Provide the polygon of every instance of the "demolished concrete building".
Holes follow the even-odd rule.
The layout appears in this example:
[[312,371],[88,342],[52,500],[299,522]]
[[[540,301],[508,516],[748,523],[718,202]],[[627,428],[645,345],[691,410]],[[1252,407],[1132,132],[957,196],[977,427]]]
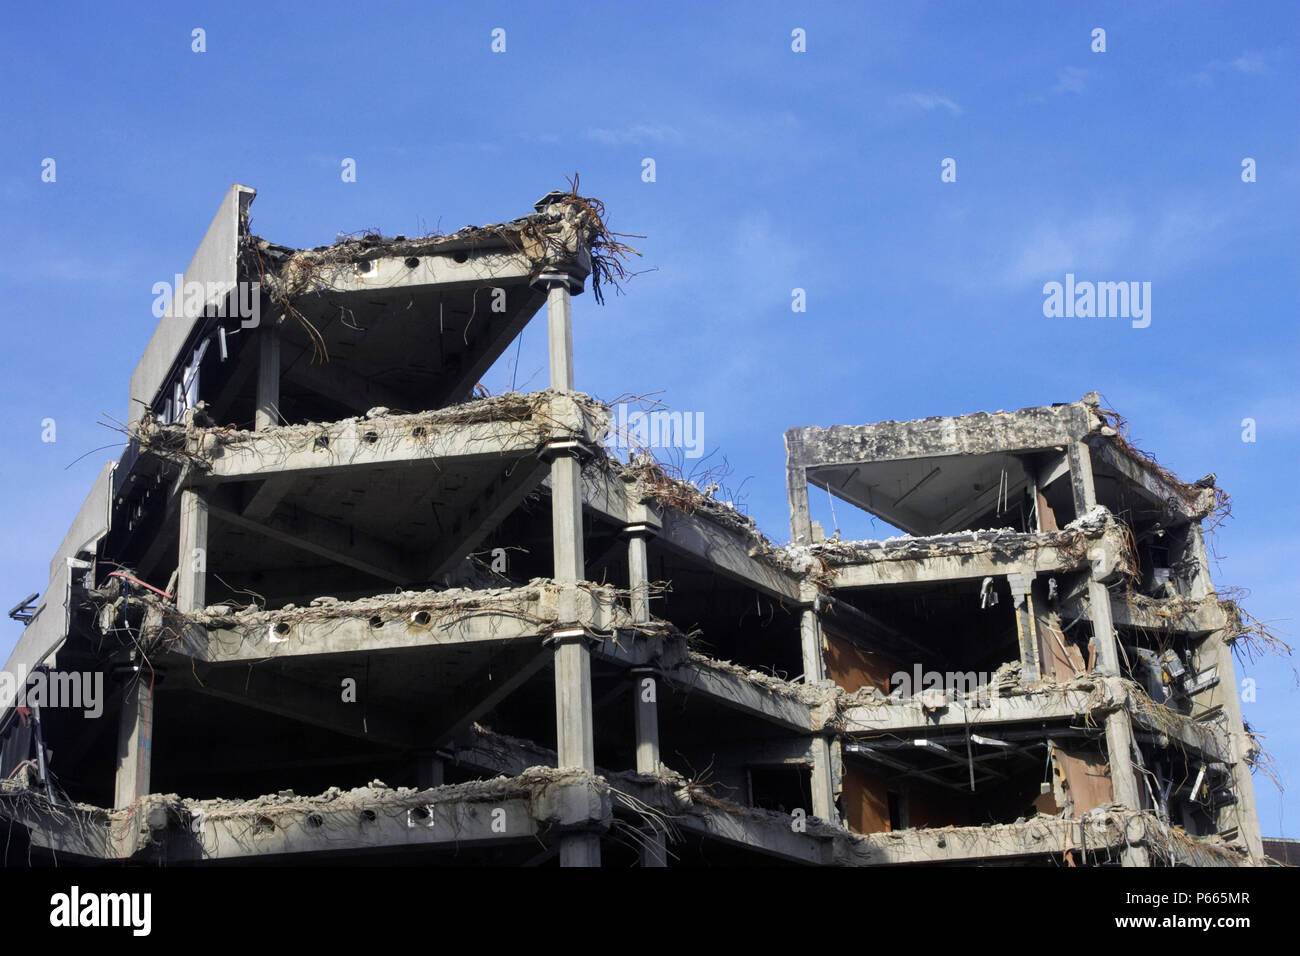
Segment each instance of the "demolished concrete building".
[[[131,863],[409,861],[456,865],[686,865],[779,862],[844,866],[1004,862],[1068,865],[1249,865],[1262,859],[1250,771],[1258,750],[1237,701],[1232,647],[1252,638],[1253,622],[1211,584],[1201,523],[1223,504],[1212,477],[1186,485],[1135,448],[1096,399],[1023,411],[786,432],[792,544],[775,546],[743,515],[642,454],[621,461],[606,449],[610,409],[575,389],[570,298],[618,271],[598,203],[555,191],[518,221],[422,239],[368,235],[305,251],[272,245],[249,231],[250,188],[232,187],[177,289],[199,288],[202,309],[163,318],[132,379],[127,452],[105,467],[52,562],[49,583],[7,666],[19,682],[93,673],[106,687],[102,716],[40,702],[4,711],[0,801],[17,862]],[[483,396],[475,384],[545,305],[551,385],[538,393]],[[822,489],[905,532],[882,542],[828,539],[809,515],[809,489]],[[258,316],[235,304],[251,285]]]

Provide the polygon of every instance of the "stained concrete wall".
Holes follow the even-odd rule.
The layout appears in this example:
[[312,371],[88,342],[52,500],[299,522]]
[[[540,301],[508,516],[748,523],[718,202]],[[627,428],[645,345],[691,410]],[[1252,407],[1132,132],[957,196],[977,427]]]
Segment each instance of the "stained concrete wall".
[[[241,221],[257,191],[236,183],[231,186],[184,274],[184,283],[220,283],[221,288],[232,289],[238,278],[238,256]],[[128,421],[131,426],[138,424],[145,407],[152,405],[176,364],[178,357],[203,317],[168,314],[160,320],[131,378]],[[216,306],[224,294],[207,301],[207,305]],[[174,282],[174,277],[166,276],[158,280]],[[184,290],[174,290],[179,300]]]

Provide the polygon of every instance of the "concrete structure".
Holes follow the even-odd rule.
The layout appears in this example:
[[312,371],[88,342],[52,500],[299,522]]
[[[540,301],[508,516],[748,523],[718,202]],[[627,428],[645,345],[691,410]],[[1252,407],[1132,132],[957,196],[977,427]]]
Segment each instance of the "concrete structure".
[[[130,448],[104,471],[51,565],[50,583],[8,666],[22,679],[49,682],[73,672],[104,682],[106,701],[98,717],[55,700],[4,715],[0,810],[19,838],[8,859],[150,864],[415,859],[435,864],[681,865],[773,861],[845,866],[999,861],[1145,865],[1241,865],[1261,859],[1249,768],[1255,749],[1238,707],[1230,644],[1251,637],[1236,607],[1217,598],[1208,577],[1200,523],[1220,502],[1211,479],[1187,486],[1128,446],[1094,398],[1047,409],[786,433],[793,543],[776,547],[745,517],[641,455],[622,463],[605,449],[610,409],[575,390],[571,298],[617,270],[598,204],[566,192],[548,194],[529,217],[440,237],[355,238],[313,250],[284,249],[248,233],[249,188],[233,186],[183,280],[199,282],[196,314],[164,317],[131,381]],[[476,395],[477,380],[545,306],[551,387],[533,394]],[[810,486],[865,508],[911,536],[877,543],[826,539],[808,515]]]

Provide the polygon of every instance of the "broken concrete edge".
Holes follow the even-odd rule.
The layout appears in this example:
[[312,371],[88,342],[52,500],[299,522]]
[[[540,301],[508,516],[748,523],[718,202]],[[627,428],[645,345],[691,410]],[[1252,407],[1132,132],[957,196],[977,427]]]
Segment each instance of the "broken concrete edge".
[[1099,505],[1057,531],[1019,532],[1009,528],[980,530],[925,536],[901,535],[879,541],[828,539],[809,545],[792,545],[784,549],[801,569],[817,558],[832,566],[839,566],[895,560],[916,560],[930,557],[957,556],[989,553],[1015,555],[1050,548],[1075,556],[1077,565],[1088,561],[1087,543],[1100,541],[1114,534],[1116,547],[1120,546],[1119,530],[1123,525],[1103,506]]
[[[997,450],[1021,444],[1025,450],[1059,445],[1071,440],[1079,440],[1090,431],[1091,406],[1082,402],[1048,406],[1032,406],[1013,411],[975,412],[954,416],[932,416],[904,421],[889,419],[861,425],[801,426],[788,429],[785,433],[788,457],[792,465],[808,466],[931,456],[936,454],[977,453],[994,437],[1005,433],[1019,440],[996,444]],[[959,449],[954,447],[956,437],[967,443],[967,447]],[[827,449],[841,449],[841,454],[828,453]]]
[[[599,641],[619,646],[620,634],[654,634],[685,647],[685,636],[664,622],[635,623],[626,608],[629,591],[587,582],[568,584],[538,577],[519,587],[399,591],[346,602],[323,595],[304,608],[291,604],[275,610],[264,610],[254,604],[241,609],[228,604],[209,605],[201,612],[181,613],[170,600],[147,591],[133,592],[131,601],[146,608],[137,642],[146,649],[161,649],[202,660],[258,659],[309,653],[327,653],[384,646],[393,641],[415,644],[539,637],[562,627],[581,627]],[[106,637],[113,635],[112,625],[122,598],[110,595],[100,610],[101,628]],[[338,635],[343,644],[320,643],[344,626],[350,636]],[[501,621],[513,622],[513,630],[499,627]]]
[[264,610],[252,604],[240,609],[228,603],[209,605],[201,612],[184,614],[160,596],[144,593],[138,598],[168,613],[167,617],[208,628],[228,629],[250,635],[280,624],[295,627],[307,623],[337,619],[364,619],[378,623],[401,622],[426,611],[428,618],[415,622],[418,626],[431,628],[448,622],[494,612],[516,616],[531,608],[528,617],[539,625],[587,624],[594,628],[634,626],[619,601],[627,591],[588,582],[567,584],[547,578],[535,578],[520,586],[492,588],[455,588],[436,590],[403,590],[345,602],[326,596],[315,598],[309,606],[301,607],[291,604],[275,610]]
[[[583,477],[591,481],[631,485],[626,497],[630,503],[649,503],[689,518],[703,519],[733,535],[748,555],[796,582],[801,573],[795,558],[760,532],[752,519],[727,503],[716,501],[692,483],[669,475],[663,464],[641,455],[631,465],[620,462],[602,446],[613,421],[611,407],[583,393],[544,390],[531,393],[505,393],[428,411],[405,413],[379,407],[359,416],[333,422],[275,425],[255,431],[205,424],[202,408],[188,411],[182,424],[163,425],[146,416],[131,434],[143,452],[190,472],[189,482],[202,482],[205,476],[243,479],[268,477],[278,472],[365,461],[356,455],[360,449],[373,458],[403,442],[413,442],[408,458],[454,458],[458,454],[490,454],[496,445],[518,452],[524,445],[538,451],[549,441],[580,440],[587,460]],[[257,464],[246,469],[230,463],[245,459]],[[291,461],[294,453],[306,453],[303,461]],[[482,426],[474,433],[464,431],[471,426]]]
[[1077,402],[1028,407],[1013,411],[977,412],[954,416],[934,416],[909,421],[885,420],[864,425],[805,426],[788,429],[785,433],[788,466],[800,469],[819,466],[993,451],[1012,453],[1039,451],[1081,441],[1096,449],[1110,449],[1149,476],[1157,487],[1168,487],[1191,518],[1201,518],[1223,511],[1229,497],[1208,476],[1197,483],[1186,483],[1126,438],[1127,423],[1115,412],[1101,408],[1095,391]]
[[1166,865],[1193,865],[1248,866],[1252,864],[1243,849],[1224,843],[1218,836],[1194,837],[1179,828],[1168,826],[1148,811],[1137,811],[1115,805],[1097,808],[1076,818],[1043,815],[1012,823],[977,826],[908,829],[871,834],[850,834],[836,842],[836,863],[842,865],[873,865],[957,862],[1013,856],[1040,856],[1078,858],[1083,862],[1102,851],[1108,861],[1116,860],[1118,852],[1130,846],[1145,846],[1157,861]]
[[721,674],[726,674],[747,682],[763,690],[784,696],[815,709],[834,702],[843,690],[828,683],[811,684],[786,680],[768,672],[752,669],[732,662],[715,659],[691,650],[688,658],[692,665]]
[[[1190,745],[1214,761],[1231,762],[1234,751],[1229,730],[1220,724],[1196,720],[1152,699],[1137,682],[1095,672],[1064,680],[1039,679],[1026,682],[1021,678],[1019,661],[1002,665],[985,691],[965,695],[934,688],[906,698],[887,697],[874,688],[864,688],[851,694],[842,693],[835,698],[834,713],[823,721],[822,728],[857,737],[879,734],[925,733],[946,726],[963,727],[974,717],[988,726],[1028,719],[1033,715],[1013,717],[999,712],[998,701],[1032,700],[1038,718],[1068,716],[1080,718],[1101,732],[1101,719],[1115,711],[1127,711],[1144,729],[1168,738],[1171,746],[1185,751]],[[979,720],[981,714],[988,714],[988,720]]]
[[[1100,716],[1122,707],[1140,715],[1153,730],[1163,728],[1174,741],[1209,735],[1220,750],[1230,754],[1222,729],[1196,721],[1152,700],[1138,684],[1118,677],[1106,677],[1096,672],[1061,681],[1041,678],[1025,682],[1019,661],[1002,664],[987,687],[967,696],[938,690],[907,697],[886,696],[872,686],[850,693],[828,681],[817,684],[798,682],[691,651],[689,637],[667,621],[633,622],[621,603],[628,596],[612,586],[566,585],[547,579],[534,579],[521,588],[408,591],[345,602],[322,596],[307,608],[290,605],[275,611],[214,605],[200,613],[182,614],[160,596],[145,591],[132,599],[151,608],[140,638],[146,648],[171,642],[168,649],[201,657],[203,640],[191,629],[230,631],[245,641],[261,642],[253,651],[269,653],[273,632],[282,631],[281,643],[302,626],[343,620],[366,621],[371,628],[393,622],[430,630],[472,617],[500,614],[530,622],[529,631],[539,636],[554,628],[575,625],[610,635],[598,640],[610,659],[659,666],[667,680],[689,691],[708,688],[698,677],[708,673],[734,678],[808,708],[810,730],[844,730],[844,715],[852,708],[860,720],[874,708],[883,708],[881,715],[904,708],[918,709],[915,725],[920,730],[933,725],[932,713],[950,707],[978,707],[987,699],[1064,696],[1082,691],[1090,695],[1078,714]],[[655,646],[637,649],[631,645],[641,636]],[[117,602],[106,605],[115,618]],[[897,719],[886,719],[884,725],[895,726]]]
[[[349,821],[358,825],[382,816],[414,828],[437,809],[454,805],[476,805],[489,810],[506,801],[526,801],[528,817],[542,829],[558,833],[576,830],[604,832],[612,820],[610,788],[603,778],[580,769],[534,766],[512,777],[499,777],[431,788],[390,788],[377,779],[367,786],[344,791],[335,786],[315,796],[301,796],[287,790],[246,800],[184,798],[174,794],[149,794],[122,808],[109,810],[85,804],[53,806],[43,794],[22,792],[8,781],[0,789],[0,815],[38,830],[70,829],[86,855],[125,859],[146,855],[151,847],[164,847],[169,834],[194,834],[201,844],[205,828],[222,826],[235,837],[253,839],[272,832],[289,830],[289,820],[312,827]],[[15,798],[25,798],[27,806],[21,812],[6,812]],[[58,842],[66,849],[70,843],[66,836]]]
[[551,193],[538,211],[507,222],[477,226],[467,226],[447,235],[433,234],[411,238],[400,236],[387,238],[376,232],[348,235],[331,244],[301,250],[276,244],[256,236],[247,236],[241,255],[248,275],[257,275],[272,298],[291,298],[302,294],[331,288],[329,267],[351,268],[355,263],[384,258],[407,258],[467,251],[503,250],[526,257],[537,274],[572,262],[583,254],[599,257],[609,245],[610,234],[603,220],[603,205],[591,198]]
[[1203,598],[1177,597],[1154,597],[1139,593],[1130,586],[1117,593],[1112,591],[1112,605],[1118,612],[1115,623],[1119,625],[1149,629],[1207,633],[1220,630],[1237,633],[1246,629],[1244,619],[1234,623],[1232,614],[1241,610],[1234,601],[1227,601],[1213,594]]
[[1215,483],[1213,475],[1208,475],[1194,483],[1185,482],[1158,461],[1155,456],[1132,443],[1127,436],[1128,422],[1115,410],[1091,407],[1090,416],[1091,428],[1087,440],[1093,448],[1104,444],[1125,457],[1139,468],[1151,474],[1157,484],[1168,488],[1179,498],[1191,517],[1199,519],[1214,514],[1227,514],[1229,495]]
[[283,460],[293,451],[320,451],[322,460],[337,455],[340,444],[347,444],[350,452],[368,446],[380,449],[401,441],[410,441],[432,460],[442,452],[441,441],[453,437],[441,433],[476,425],[496,426],[501,430],[485,436],[524,440],[530,438],[539,447],[547,441],[578,439],[594,445],[609,427],[609,408],[583,393],[548,390],[528,393],[510,392],[469,401],[430,411],[403,412],[377,407],[360,416],[329,422],[270,426],[257,431],[205,424],[203,406],[186,411],[183,424],[159,424],[146,414],[131,436],[139,442],[141,451],[177,465],[189,465],[204,473],[212,470],[215,460],[243,453],[255,453],[273,462],[263,471],[273,474],[275,460]]
[[671,473],[672,467],[648,454],[633,455],[631,460],[625,463],[603,452],[584,466],[584,481],[592,485],[625,486],[626,497],[630,504],[648,505],[689,518],[702,519],[734,536],[749,556],[796,582],[802,573],[786,548],[776,545],[760,530],[752,517],[743,513],[731,503],[719,501],[696,484]]
[[[300,796],[289,791],[246,800],[195,800],[171,794],[151,794],[122,809],[108,811],[88,805],[53,808],[42,794],[23,792],[10,781],[0,786],[0,815],[31,830],[36,842],[94,858],[150,862],[156,854],[166,855],[171,835],[194,837],[200,847],[196,859],[222,857],[202,848],[207,828],[237,835],[240,855],[251,855],[269,834],[291,835],[351,820],[354,829],[382,815],[411,828],[414,814],[427,815],[442,807],[494,809],[505,801],[524,800],[530,817],[546,832],[609,831],[616,811],[679,840],[682,829],[746,844],[753,849],[811,863],[862,866],[970,861],[993,857],[1095,855],[1133,845],[1146,846],[1160,862],[1170,865],[1250,865],[1241,849],[1223,843],[1219,837],[1193,837],[1147,813],[1116,806],[1099,807],[1077,818],[1046,816],[997,825],[906,829],[859,835],[812,817],[739,805],[712,795],[708,788],[665,767],[655,774],[620,773],[603,776],[580,770],[535,766],[519,774],[425,789],[387,787],[379,781],[346,792],[334,787],[317,796]],[[295,847],[276,844],[274,852],[292,852]],[[538,833],[514,834],[515,839],[533,839]],[[16,797],[27,805],[15,811]],[[318,849],[308,842],[302,850]]]
[[236,470],[228,477],[264,477],[276,473],[275,461],[286,461],[293,452],[308,452],[311,465],[330,464],[367,446],[378,451],[405,440],[414,441],[432,460],[441,450],[442,431],[477,425],[493,426],[460,450],[491,452],[491,439],[524,443],[539,448],[548,441],[575,438],[585,443],[592,456],[584,472],[607,481],[621,480],[629,485],[628,499],[702,519],[736,536],[748,555],[795,582],[806,580],[823,592],[835,586],[834,568],[883,561],[981,554],[1027,555],[1047,549],[1086,560],[1085,543],[1103,541],[1117,571],[1129,565],[1117,520],[1100,505],[1059,531],[1030,533],[996,530],[922,537],[904,536],[878,542],[829,540],[815,545],[777,546],[756,527],[755,521],[727,503],[717,501],[690,482],[669,475],[661,463],[640,455],[629,465],[615,460],[599,445],[610,424],[610,408],[584,394],[543,391],[532,393],[505,393],[428,412],[399,413],[383,408],[337,422],[274,426],[258,431],[199,425],[192,409],[183,425],[160,425],[145,417],[136,433],[143,451],[181,466],[193,466],[191,481],[198,480],[222,459],[253,455],[259,462],[256,474]]

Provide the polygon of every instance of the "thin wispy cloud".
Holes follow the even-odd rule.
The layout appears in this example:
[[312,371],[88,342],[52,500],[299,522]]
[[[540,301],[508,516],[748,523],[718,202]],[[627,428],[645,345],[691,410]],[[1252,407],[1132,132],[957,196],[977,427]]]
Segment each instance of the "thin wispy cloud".
[[1056,85],[1051,88],[1050,93],[1055,94],[1070,93],[1081,94],[1086,91],[1088,80],[1091,74],[1089,70],[1068,66],[1059,71]]
[[954,116],[960,116],[963,112],[961,106],[948,97],[929,93],[912,92],[894,98],[897,105],[916,108],[929,112],[938,109],[945,109]]
[[1056,81],[1046,92],[1031,95],[1027,97],[1027,102],[1035,104],[1042,104],[1047,102],[1049,98],[1069,94],[1082,95],[1087,92],[1090,80],[1093,75],[1090,70],[1072,66],[1067,66],[1058,70]]
[[1232,61],[1232,67],[1241,73],[1254,74],[1263,73],[1267,71],[1266,57],[1261,53],[1253,52],[1246,52]]
[[638,123],[619,128],[590,128],[583,133],[586,139],[607,145],[618,145],[648,143],[667,143],[679,141],[682,137],[680,132],[675,127],[667,125]]
[[1230,60],[1212,60],[1201,70],[1191,75],[1192,81],[1199,85],[1208,86],[1213,84],[1216,76],[1235,73],[1250,76],[1266,75],[1270,70],[1271,54],[1260,51],[1249,50]]
[[1013,246],[1001,275],[1002,281],[1010,287],[1056,277],[1067,271],[1112,269],[1120,264],[1129,250],[1135,233],[1135,221],[1127,213],[1094,216],[1068,223],[1043,222],[1030,231],[1026,237]]

